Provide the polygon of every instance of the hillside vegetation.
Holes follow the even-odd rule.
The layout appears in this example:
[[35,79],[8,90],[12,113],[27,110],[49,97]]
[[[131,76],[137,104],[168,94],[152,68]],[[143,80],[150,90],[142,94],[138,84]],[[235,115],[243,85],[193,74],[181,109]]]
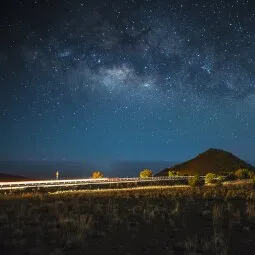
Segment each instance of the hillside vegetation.
[[163,170],[154,176],[167,176],[169,171],[178,171],[180,175],[196,175],[194,174],[204,175],[211,172],[218,174],[222,174],[226,172],[232,172],[238,169],[242,168],[251,170],[255,170],[253,166],[240,159],[231,153],[223,150],[217,149],[210,149],[200,154],[194,158],[185,162]]

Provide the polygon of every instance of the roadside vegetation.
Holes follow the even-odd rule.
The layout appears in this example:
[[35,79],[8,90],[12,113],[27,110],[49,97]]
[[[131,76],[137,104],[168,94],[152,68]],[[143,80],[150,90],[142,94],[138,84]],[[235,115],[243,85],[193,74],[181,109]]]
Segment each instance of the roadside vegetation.
[[169,177],[172,177],[179,176],[179,172],[177,171],[169,171],[168,174]]
[[154,176],[153,175],[153,174],[152,170],[148,169],[143,169],[140,173],[140,178],[146,178]]
[[103,178],[104,177],[103,173],[99,171],[96,171],[92,173],[92,178],[94,179]]
[[248,169],[239,169],[237,170],[236,170],[234,174],[237,179],[251,179],[253,178],[255,174],[253,173],[255,172]]
[[[136,182],[118,183],[96,182],[82,186],[35,188],[29,190],[12,190],[8,191],[0,190],[0,246],[1,254],[113,254],[205,254],[252,254],[255,250],[255,172],[245,168],[241,168],[230,172],[209,172],[204,176],[196,175],[183,178],[170,178],[159,180],[150,180],[154,173],[149,169],[142,169],[139,174],[143,181]],[[91,178],[95,179],[104,177],[103,173],[99,171],[92,172]],[[171,177],[177,177],[181,175],[177,170],[170,170],[167,175]]]
[[[155,186],[100,190],[81,190],[48,192],[12,193],[0,193],[0,244],[1,254],[31,254],[161,254],[251,254],[255,249],[254,239],[255,235],[255,192],[253,183],[242,179],[241,184],[217,186],[213,185],[200,185],[192,187],[187,185],[177,186]],[[196,182],[201,180],[196,177]]]

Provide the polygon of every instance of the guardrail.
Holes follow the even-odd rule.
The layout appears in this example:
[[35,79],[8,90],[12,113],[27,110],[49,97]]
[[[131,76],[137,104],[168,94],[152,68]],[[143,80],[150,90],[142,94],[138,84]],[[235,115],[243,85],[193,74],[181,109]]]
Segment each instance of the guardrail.
[[[162,176],[160,177],[154,177],[142,178],[138,177],[124,178],[102,178],[94,179],[90,178],[80,179],[55,180],[30,181],[8,182],[0,182],[0,189],[10,189],[32,187],[47,187],[58,186],[60,187],[74,185],[79,185],[106,183],[115,183],[136,182],[145,182],[154,181],[175,180],[186,180],[194,176]],[[205,176],[201,176],[202,179]]]

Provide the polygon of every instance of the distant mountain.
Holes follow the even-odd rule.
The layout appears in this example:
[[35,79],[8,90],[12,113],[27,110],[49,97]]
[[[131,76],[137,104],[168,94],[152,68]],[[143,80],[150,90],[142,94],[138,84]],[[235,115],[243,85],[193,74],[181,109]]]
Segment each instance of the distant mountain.
[[216,173],[229,172],[237,170],[239,168],[246,168],[251,170],[255,170],[253,166],[240,159],[231,153],[223,150],[217,149],[212,148],[200,154],[194,158],[183,163],[176,165],[172,167],[168,167],[156,174],[155,176],[167,176],[169,171],[178,171],[184,175],[191,175],[198,174],[203,175],[210,172]]
[[28,176],[35,179],[54,179],[56,171],[59,170],[59,179],[74,178],[83,178],[90,177],[93,171],[98,170],[103,172],[104,176],[109,177],[134,177],[138,176],[140,171],[145,168],[149,168],[155,173],[162,169],[176,164],[176,162],[164,161],[124,161],[121,160],[117,161],[99,161],[91,163],[89,162],[67,161],[0,161],[0,172],[5,174],[9,174],[23,176],[23,175]]
[[137,177],[142,169],[148,168],[152,170],[155,173],[161,169],[164,168],[175,165],[178,162],[164,161],[115,161],[110,164],[110,168],[111,170],[106,173],[109,177]]
[[28,181],[33,179],[31,179],[23,176],[19,176],[7,174],[0,173],[0,182],[16,181]]
[[50,179],[55,178],[55,174],[58,169],[59,172],[59,178],[78,178],[87,177],[91,176],[91,173],[97,169],[95,166],[89,163],[80,162],[60,161],[0,161],[0,172],[7,174],[11,173],[13,175],[23,175],[28,176],[32,178],[39,179]]

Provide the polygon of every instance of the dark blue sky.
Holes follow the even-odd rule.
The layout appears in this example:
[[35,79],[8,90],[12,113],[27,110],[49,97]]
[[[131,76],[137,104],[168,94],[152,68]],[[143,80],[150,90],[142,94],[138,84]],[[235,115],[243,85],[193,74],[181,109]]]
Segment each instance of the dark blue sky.
[[255,148],[255,28],[255,7],[253,1],[187,0],[169,1],[78,1],[74,0],[56,1],[22,1],[5,1],[1,8],[0,25],[1,30],[0,65],[0,125],[0,160],[80,160],[84,161],[121,160],[157,160],[180,161],[190,158],[211,147],[221,148],[230,151],[246,160],[253,160]]

